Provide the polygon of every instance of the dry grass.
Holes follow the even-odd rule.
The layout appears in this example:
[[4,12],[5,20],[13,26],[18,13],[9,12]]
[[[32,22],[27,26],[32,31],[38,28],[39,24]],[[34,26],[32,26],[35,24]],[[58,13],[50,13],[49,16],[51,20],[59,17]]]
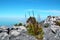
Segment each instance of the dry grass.
[[60,26],[60,21],[53,21],[57,24],[54,24]]

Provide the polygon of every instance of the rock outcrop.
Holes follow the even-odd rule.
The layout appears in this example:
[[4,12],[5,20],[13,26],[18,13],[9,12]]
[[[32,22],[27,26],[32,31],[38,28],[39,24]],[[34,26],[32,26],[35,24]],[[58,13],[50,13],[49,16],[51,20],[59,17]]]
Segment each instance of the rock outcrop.
[[0,40],[37,40],[34,36],[28,35],[27,32],[26,28],[23,26],[18,26],[20,27],[16,26],[16,28],[14,25],[14,27],[10,29],[9,34],[7,33],[9,29],[6,27],[0,27]]
[[[56,25],[56,21],[60,21],[60,17],[58,16],[48,16],[46,20],[44,22],[44,28],[43,26],[44,34],[44,39],[42,40],[60,40],[60,26],[58,25]],[[46,27],[45,28],[45,24],[50,24]]]

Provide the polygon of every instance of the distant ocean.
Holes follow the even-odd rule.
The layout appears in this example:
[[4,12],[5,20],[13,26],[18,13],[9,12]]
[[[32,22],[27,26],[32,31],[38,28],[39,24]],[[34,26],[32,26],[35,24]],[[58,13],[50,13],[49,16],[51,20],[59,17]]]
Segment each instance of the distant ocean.
[[0,26],[4,26],[11,27],[15,24],[19,22],[17,21],[13,21],[7,20],[9,21],[0,21]]
[[15,24],[18,23],[22,22],[20,23],[25,23],[26,19],[22,18],[23,19],[13,19],[5,18],[7,19],[3,18],[5,19],[1,18],[0,19],[0,26],[6,26],[11,27]]
[[[20,23],[25,23],[27,19],[23,18],[18,19],[14,18],[15,19],[7,18],[0,18],[0,26],[4,26],[11,27],[15,24],[18,23],[22,22]],[[45,18],[41,18],[41,20],[37,18],[37,21],[40,21],[44,19]]]

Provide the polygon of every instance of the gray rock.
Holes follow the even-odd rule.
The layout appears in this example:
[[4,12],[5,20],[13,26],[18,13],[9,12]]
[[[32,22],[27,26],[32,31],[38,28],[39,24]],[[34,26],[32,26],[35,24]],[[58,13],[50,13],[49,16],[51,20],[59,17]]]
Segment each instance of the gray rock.
[[[10,30],[9,34],[7,34],[7,31],[4,31],[7,30],[4,26],[3,28],[0,28],[1,30],[0,31],[2,31],[0,34],[0,40],[37,40],[34,36],[29,35],[26,33],[27,31],[25,27],[22,28],[22,27],[20,27],[17,29],[15,28],[13,30]],[[4,29],[4,30],[3,29]],[[3,31],[2,30],[3,30]]]
[[55,17],[51,16],[47,17],[47,18],[44,23],[44,24],[48,23],[49,25],[49,27],[47,28],[43,28],[44,32],[44,36],[43,40],[60,40],[60,26],[56,25],[55,25],[54,21],[56,21],[60,20],[60,17],[56,16]]

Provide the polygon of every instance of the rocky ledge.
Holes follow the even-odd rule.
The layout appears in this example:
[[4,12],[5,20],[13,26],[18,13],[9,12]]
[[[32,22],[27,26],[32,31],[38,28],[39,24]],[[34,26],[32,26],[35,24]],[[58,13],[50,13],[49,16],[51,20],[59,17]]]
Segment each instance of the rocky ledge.
[[8,28],[4,26],[3,26],[1,27],[0,28],[0,40],[37,40],[34,36],[28,35],[27,32],[26,28],[23,26],[16,26],[18,27],[13,26],[13,28]]
[[43,40],[60,40],[60,16],[48,16],[46,20],[45,20],[43,24],[44,36]]

